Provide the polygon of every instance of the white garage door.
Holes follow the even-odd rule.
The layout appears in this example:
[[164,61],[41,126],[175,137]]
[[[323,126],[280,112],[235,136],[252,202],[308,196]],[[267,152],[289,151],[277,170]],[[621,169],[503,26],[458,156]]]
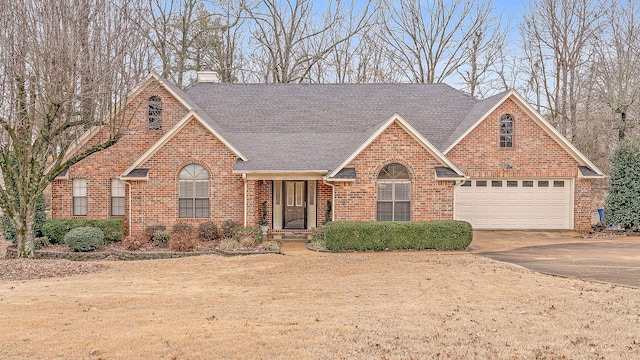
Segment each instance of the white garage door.
[[469,221],[475,229],[572,229],[572,184],[570,179],[521,179],[517,180],[509,179],[473,179],[455,188],[455,219]]

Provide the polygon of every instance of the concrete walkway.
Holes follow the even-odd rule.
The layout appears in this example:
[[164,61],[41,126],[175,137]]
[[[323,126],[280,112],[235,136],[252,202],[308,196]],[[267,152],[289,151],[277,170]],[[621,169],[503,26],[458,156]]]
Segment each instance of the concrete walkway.
[[600,239],[586,239],[573,232],[536,232],[514,231],[475,231],[473,240],[468,251],[497,260],[513,263],[538,272],[583,279],[599,281],[640,288],[640,237],[623,237]]

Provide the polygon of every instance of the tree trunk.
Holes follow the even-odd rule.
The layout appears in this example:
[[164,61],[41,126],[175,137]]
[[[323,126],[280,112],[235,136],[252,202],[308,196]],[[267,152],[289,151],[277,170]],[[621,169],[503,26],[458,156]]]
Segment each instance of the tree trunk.
[[18,257],[23,258],[35,258],[35,239],[34,228],[35,210],[26,215],[26,219],[21,219],[18,217],[15,222],[19,226],[16,226],[16,236],[18,251]]
[[626,115],[627,115],[626,112],[621,112],[621,123],[618,129],[618,141],[620,141],[624,140],[626,133],[627,124]]

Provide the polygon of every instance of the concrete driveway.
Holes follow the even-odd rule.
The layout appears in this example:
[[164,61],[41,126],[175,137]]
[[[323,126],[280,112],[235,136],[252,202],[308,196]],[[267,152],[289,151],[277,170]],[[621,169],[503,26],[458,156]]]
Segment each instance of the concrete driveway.
[[640,288],[640,237],[624,237],[601,239],[586,239],[574,232],[496,231],[474,231],[474,238],[469,248],[470,252],[478,254],[497,260],[512,263],[539,272],[582,279],[599,281]]

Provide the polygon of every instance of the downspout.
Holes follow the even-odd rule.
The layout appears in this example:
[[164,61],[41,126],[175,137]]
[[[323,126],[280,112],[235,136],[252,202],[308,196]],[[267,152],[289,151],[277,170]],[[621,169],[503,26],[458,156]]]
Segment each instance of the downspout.
[[128,235],[132,237],[132,210],[131,206],[132,202],[131,183],[127,182],[121,178],[119,179],[124,182],[126,186],[130,187],[129,188],[128,215]]
[[335,200],[335,187],[337,187],[333,184],[328,183],[324,177],[323,179],[323,184],[327,185],[332,187],[332,209],[331,213],[332,221],[335,221],[335,211],[336,207]]
[[243,173],[242,176],[244,183],[244,225],[246,228],[247,224],[247,194],[248,186],[247,182],[246,173]]

